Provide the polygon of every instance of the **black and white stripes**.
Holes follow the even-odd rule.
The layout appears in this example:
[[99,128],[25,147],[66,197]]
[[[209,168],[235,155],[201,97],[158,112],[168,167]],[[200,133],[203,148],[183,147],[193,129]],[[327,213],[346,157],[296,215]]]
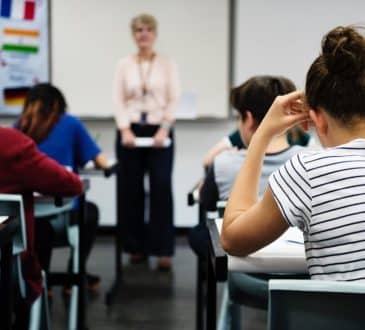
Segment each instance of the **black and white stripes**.
[[300,227],[304,235],[309,271],[313,279],[354,281],[358,280],[365,280],[365,140],[357,139],[345,145],[317,152],[297,155],[272,175],[269,182],[271,189],[284,217],[290,225]]

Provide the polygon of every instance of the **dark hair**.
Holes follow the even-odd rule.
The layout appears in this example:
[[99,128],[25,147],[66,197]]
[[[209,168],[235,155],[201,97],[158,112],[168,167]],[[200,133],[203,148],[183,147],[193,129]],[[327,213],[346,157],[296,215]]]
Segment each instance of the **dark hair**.
[[259,125],[277,96],[286,94],[296,90],[294,83],[290,80],[284,77],[268,76],[254,76],[246,81],[241,85],[231,90],[230,99],[232,105],[239,113],[243,121],[246,117],[246,111],[250,111],[258,125]]
[[43,83],[34,86],[28,91],[22,113],[16,125],[18,129],[33,139],[37,143],[39,143],[46,139],[51,130],[59,119],[60,115],[66,112],[67,103],[64,97],[60,90],[48,83]]
[[356,27],[337,27],[329,32],[322,40],[322,52],[315,60],[312,64],[307,74],[306,83],[306,96],[308,104],[314,111],[321,107],[335,119],[346,125],[351,124],[354,119],[361,117],[365,118],[365,38],[358,32]]

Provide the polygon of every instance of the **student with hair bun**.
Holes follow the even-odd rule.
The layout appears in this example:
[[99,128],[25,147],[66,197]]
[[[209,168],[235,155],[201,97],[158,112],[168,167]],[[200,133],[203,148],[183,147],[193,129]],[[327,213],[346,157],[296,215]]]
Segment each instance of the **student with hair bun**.
[[[365,39],[355,27],[337,27],[329,32],[322,41],[322,52],[315,60],[307,73],[305,94],[299,91],[277,97],[250,142],[245,161],[232,190],[225,213],[221,239],[223,247],[229,254],[242,256],[254,252],[277,238],[291,226],[296,226],[303,231],[308,268],[312,279],[327,280],[360,281],[365,279],[365,197]],[[309,121],[314,126],[324,149],[320,151],[304,152],[295,156],[270,176],[269,185],[262,199],[258,200],[259,183],[265,152],[275,137],[284,133],[291,127],[300,123],[307,125]]]

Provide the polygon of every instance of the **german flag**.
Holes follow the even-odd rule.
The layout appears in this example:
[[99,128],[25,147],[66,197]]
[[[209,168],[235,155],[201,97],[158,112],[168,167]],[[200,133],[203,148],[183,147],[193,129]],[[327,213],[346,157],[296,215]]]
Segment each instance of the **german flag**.
[[31,87],[18,87],[14,88],[5,88],[3,91],[3,97],[5,106],[22,106],[24,103],[27,93],[30,88]]

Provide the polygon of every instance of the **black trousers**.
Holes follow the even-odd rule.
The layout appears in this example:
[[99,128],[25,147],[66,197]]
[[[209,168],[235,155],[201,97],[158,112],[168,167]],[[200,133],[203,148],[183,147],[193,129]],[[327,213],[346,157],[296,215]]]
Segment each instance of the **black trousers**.
[[[172,256],[174,252],[173,198],[172,193],[172,177],[174,150],[173,133],[169,134],[172,140],[172,144],[167,148],[125,148],[122,144],[120,132],[117,130],[116,145],[116,152],[121,168],[118,177],[118,191],[122,222],[123,247],[126,252],[158,256]],[[131,128],[134,133],[137,137],[152,137],[157,131],[160,126],[154,125],[139,125],[133,124]],[[146,173],[149,177],[149,193],[148,205],[149,213],[148,220],[145,224],[146,194],[144,187],[144,178]]]

